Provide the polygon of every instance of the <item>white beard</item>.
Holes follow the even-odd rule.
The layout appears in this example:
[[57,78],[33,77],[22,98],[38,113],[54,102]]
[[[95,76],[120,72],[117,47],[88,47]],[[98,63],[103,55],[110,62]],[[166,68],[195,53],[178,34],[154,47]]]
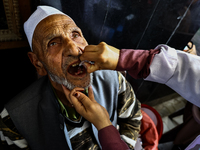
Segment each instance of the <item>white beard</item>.
[[[78,86],[71,83],[71,82],[64,78],[61,78],[47,70],[48,73],[52,81],[56,82],[56,83],[64,85],[67,89],[71,90],[77,87]],[[93,73],[90,73],[90,82],[84,87],[80,87],[86,89],[87,88],[92,84],[93,80]]]
[[[69,81],[65,78],[63,77],[59,77],[50,71],[49,70],[46,65],[46,64],[41,61],[41,62],[46,70],[48,74],[52,81],[65,86],[67,89],[72,90],[77,87],[83,88],[85,89],[87,88],[92,84],[93,80],[93,73],[90,73],[90,80],[84,87],[80,85],[75,85]],[[65,68],[65,66],[62,66],[62,68]]]

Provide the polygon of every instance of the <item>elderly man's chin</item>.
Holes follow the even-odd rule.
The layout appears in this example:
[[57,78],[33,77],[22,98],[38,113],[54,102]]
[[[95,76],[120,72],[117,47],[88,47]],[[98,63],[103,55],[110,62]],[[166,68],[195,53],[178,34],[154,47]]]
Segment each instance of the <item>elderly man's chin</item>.
[[64,85],[67,89],[71,90],[77,87],[80,87],[85,89],[89,87],[92,83],[93,79],[93,75],[91,72],[86,79],[82,79],[72,80],[69,81],[69,79],[63,78],[61,78],[56,75],[49,73],[49,76],[53,82],[57,82],[56,83]]

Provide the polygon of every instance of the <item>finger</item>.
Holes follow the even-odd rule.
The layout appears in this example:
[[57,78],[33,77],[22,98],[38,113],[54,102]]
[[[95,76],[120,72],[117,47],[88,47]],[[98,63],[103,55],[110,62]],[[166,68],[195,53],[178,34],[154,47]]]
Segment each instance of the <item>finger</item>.
[[87,111],[87,107],[88,109],[91,104],[92,104],[92,100],[84,94],[80,92],[75,92],[78,94],[75,94],[76,97],[81,104],[82,102],[82,104]]
[[90,101],[96,102],[94,96],[92,88],[92,86],[89,86],[88,91],[88,97],[92,100]]
[[77,87],[75,88],[70,92],[73,93],[78,91],[83,92],[84,90],[84,88]]
[[100,54],[98,53],[101,53],[101,50],[100,50],[98,45],[89,45],[87,46],[86,46],[84,50],[82,55],[80,56],[80,60],[82,61],[85,60],[94,61],[99,57],[96,57]]
[[96,52],[97,51],[96,47],[97,49],[97,45],[89,45],[84,48],[84,52]]
[[71,91],[68,89],[63,85],[62,86],[63,90],[66,97],[71,104],[73,104],[71,100],[70,94],[72,94],[76,92],[77,91],[84,91],[84,89],[82,88],[77,87],[75,88]]
[[100,67],[96,64],[84,63],[85,67],[86,66],[88,74],[89,73],[91,73],[97,70],[100,70]]
[[75,88],[70,92],[69,97],[68,97],[71,102],[72,100],[72,105],[73,103],[72,99],[75,94],[79,91],[79,92],[83,92],[84,90],[84,88],[81,88],[77,87]]
[[80,57],[80,58],[81,61],[86,60],[91,61],[95,61],[99,58],[97,56],[101,55],[98,53],[100,52],[84,52]]
[[99,45],[108,45],[104,42],[100,42]]
[[82,102],[78,100],[77,96],[73,95],[70,95],[70,98],[72,102],[74,107],[79,114],[83,116],[86,112],[86,108],[85,107],[82,103]]

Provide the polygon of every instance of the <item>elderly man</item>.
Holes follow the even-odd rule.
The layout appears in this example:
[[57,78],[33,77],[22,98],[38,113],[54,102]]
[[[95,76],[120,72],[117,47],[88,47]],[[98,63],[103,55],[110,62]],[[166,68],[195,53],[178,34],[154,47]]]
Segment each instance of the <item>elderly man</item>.
[[[51,7],[47,6],[38,6],[37,10],[33,13],[24,26],[25,31],[32,51],[28,53],[29,58],[36,69],[39,75],[44,76],[38,80],[8,103],[5,107],[1,114],[0,125],[1,142],[5,147],[38,150],[52,150],[57,149],[61,150],[72,149],[100,149],[101,147],[98,136],[98,130],[100,131],[106,127],[119,125],[119,132],[122,138],[132,150],[134,148],[140,129],[140,121],[142,117],[140,110],[140,104],[136,99],[133,91],[131,87],[120,73],[115,71],[97,71],[92,74],[88,73],[85,65],[79,66],[81,62],[79,58],[88,44],[84,38],[81,31],[70,17]],[[99,107],[94,108],[106,109],[109,115],[108,119],[105,118],[105,121],[92,119],[86,115],[81,116],[82,113],[75,104],[75,110],[73,106],[74,104],[73,97],[70,101],[69,98],[74,96],[78,98],[81,92],[87,93],[94,103],[97,101]]]

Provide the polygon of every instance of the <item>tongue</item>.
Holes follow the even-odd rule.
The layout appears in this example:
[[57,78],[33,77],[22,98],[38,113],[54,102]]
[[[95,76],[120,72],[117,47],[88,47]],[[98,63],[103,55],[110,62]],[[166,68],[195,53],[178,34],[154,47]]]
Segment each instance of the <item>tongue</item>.
[[79,71],[74,74],[76,75],[78,75],[84,72],[80,70],[77,70]]
[[74,75],[78,75],[82,73],[83,73],[84,67],[80,66],[75,66],[77,67],[70,67],[68,71],[70,74]]
[[79,75],[79,74],[83,73],[83,72],[80,67],[79,67],[77,71],[76,73],[75,71],[75,75]]

